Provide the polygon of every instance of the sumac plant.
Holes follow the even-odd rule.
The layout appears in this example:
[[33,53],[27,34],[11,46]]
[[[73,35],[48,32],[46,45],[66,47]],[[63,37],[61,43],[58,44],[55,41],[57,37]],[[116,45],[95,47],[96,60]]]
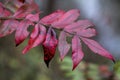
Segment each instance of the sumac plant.
[[[20,45],[30,34],[29,40],[27,46],[23,49],[22,53],[25,54],[31,49],[37,46],[42,45],[42,46],[44,50],[44,60],[48,67],[49,65],[49,63],[54,56],[55,54],[55,53],[57,46],[60,54],[60,58],[62,61],[70,49],[70,47],[72,48],[72,52],[73,70],[74,70],[83,58],[84,57],[84,53],[82,50],[82,43],[85,43],[93,52],[105,57],[113,61],[114,61],[114,59],[112,55],[97,42],[95,40],[91,39],[92,37],[96,36],[96,31],[94,27],[94,24],[88,20],[79,20],[78,18],[80,15],[80,11],[77,9],[72,9],[68,11],[60,10],[58,10],[42,18],[40,18],[42,11],[39,10],[38,5],[33,1],[35,0],[6,0],[6,4],[5,2],[4,4],[0,2],[0,38],[8,35],[14,32],[15,32],[15,40],[16,46]],[[67,42],[66,37],[71,37],[71,44]],[[60,32],[60,33],[57,39],[55,30],[59,30]],[[33,28],[32,32],[30,32],[27,30],[31,25]],[[5,6],[8,4],[15,8],[7,7]]]

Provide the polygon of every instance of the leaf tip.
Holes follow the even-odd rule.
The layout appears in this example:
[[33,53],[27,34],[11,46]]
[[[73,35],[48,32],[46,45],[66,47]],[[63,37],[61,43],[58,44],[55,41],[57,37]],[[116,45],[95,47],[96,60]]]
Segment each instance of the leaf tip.
[[18,47],[20,45],[18,43],[14,46]]
[[25,51],[24,49],[22,52],[23,55],[27,53],[26,49]]
[[63,62],[64,56],[61,55],[60,58],[61,62],[62,60]]
[[23,49],[22,54],[26,54],[31,48],[31,46],[27,46]]
[[22,52],[23,56],[24,55],[27,54]]
[[113,63],[116,63],[115,58],[111,55],[110,54],[109,59],[113,61]]
[[113,58],[112,60],[114,64],[116,63],[115,59]]
[[62,61],[64,60],[60,58],[61,63]]
[[47,67],[48,69],[49,67],[49,62],[51,61],[48,60],[46,60],[44,61]]
[[78,65],[73,65],[72,71],[74,71],[77,66]]
[[22,40],[16,40],[15,38],[16,47],[20,45],[24,40],[20,39]]

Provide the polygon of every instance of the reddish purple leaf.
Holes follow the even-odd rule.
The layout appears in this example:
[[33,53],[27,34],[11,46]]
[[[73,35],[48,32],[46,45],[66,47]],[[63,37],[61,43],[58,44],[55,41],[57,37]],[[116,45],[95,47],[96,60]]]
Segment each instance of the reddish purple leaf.
[[22,18],[29,14],[30,12],[31,14],[31,10],[29,8],[28,4],[24,4],[26,5],[23,5],[17,10],[13,16],[13,17],[18,18]]
[[7,17],[11,15],[10,11],[8,11],[8,10],[4,8],[3,4],[0,2],[0,17]]
[[75,35],[72,40],[72,55],[73,67],[73,71],[81,61],[83,59],[84,55],[82,49],[82,47],[79,37]]
[[49,15],[44,17],[40,20],[41,23],[45,25],[49,25],[60,18],[64,13],[64,11],[60,10],[58,10]]
[[38,12],[39,12],[38,7],[35,3],[30,3],[32,4],[25,4],[20,7],[15,13],[13,16],[13,17],[17,18],[21,18],[25,17],[29,14],[36,10]]
[[10,19],[10,20],[3,21],[5,22],[3,24],[0,28],[0,37],[2,37],[10,34],[14,31],[15,31],[18,25],[18,21]]
[[66,40],[67,34],[63,31],[61,31],[59,38],[58,49],[60,53],[60,57],[62,61],[63,59],[68,52],[70,48],[70,44],[68,44]]
[[22,20],[24,21],[21,21],[18,25],[15,35],[15,39],[16,45],[17,46],[25,40],[29,34],[29,31],[28,33],[27,28],[31,25],[33,25],[33,23],[27,20]]
[[80,20],[78,21],[73,23],[65,27],[64,30],[71,33],[76,33],[82,31],[80,30],[84,30],[90,27],[94,26],[93,23],[92,23],[88,20]]
[[22,3],[26,3],[25,2],[30,4],[35,0],[16,0]]
[[78,18],[80,14],[79,10],[75,9],[71,9],[73,10],[70,10],[67,12],[56,21],[52,23],[52,26],[56,28],[63,28],[68,25],[72,23]]
[[26,1],[24,0],[18,0],[19,2],[24,3]]
[[49,63],[54,56],[55,54],[56,49],[58,42],[58,40],[56,38],[56,34],[52,28],[50,27],[46,36],[46,38],[44,42],[43,42],[44,56],[44,60],[47,66],[48,67],[49,67]]
[[29,4],[29,5],[35,2],[33,1],[35,0],[5,0],[8,2],[12,3],[14,7],[19,8],[25,4]]
[[96,30],[93,28],[89,28],[87,29],[82,30],[78,32],[77,31],[77,35],[81,36],[82,37],[91,37],[96,36]]
[[36,24],[34,29],[31,34],[30,37],[28,44],[24,49],[23,52],[23,54],[27,53],[30,49],[39,45],[43,42],[46,36],[46,28],[42,25],[40,24]]
[[35,13],[37,14],[29,14],[26,16],[26,20],[27,19],[33,22],[38,22],[39,20],[39,13]]
[[84,43],[95,53],[99,53],[98,54],[111,60],[113,60],[114,63],[115,61],[112,55],[100,45],[100,44],[93,40],[85,38],[81,38]]

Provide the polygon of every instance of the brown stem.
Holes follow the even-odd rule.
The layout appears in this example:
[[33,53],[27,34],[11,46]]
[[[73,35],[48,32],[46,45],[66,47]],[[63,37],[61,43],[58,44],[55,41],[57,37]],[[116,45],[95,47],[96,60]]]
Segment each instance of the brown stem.
[[0,17],[0,20],[6,20],[11,19],[20,20],[18,21],[25,19],[23,18],[18,18],[6,17]]
[[[0,20],[5,20],[14,19],[20,21],[25,19],[23,18],[19,18],[7,17],[0,17]],[[57,30],[63,31],[71,35],[75,35],[75,33],[71,33],[62,29],[61,29],[53,28]],[[39,24],[41,24],[47,27],[48,26],[41,23]]]

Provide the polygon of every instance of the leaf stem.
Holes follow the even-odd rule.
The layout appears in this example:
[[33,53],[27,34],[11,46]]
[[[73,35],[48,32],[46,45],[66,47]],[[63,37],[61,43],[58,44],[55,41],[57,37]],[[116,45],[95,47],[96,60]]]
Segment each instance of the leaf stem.
[[[19,21],[24,20],[25,18],[14,18],[14,17],[0,17],[0,20],[9,20],[9,19],[14,19]],[[71,35],[75,35],[75,33],[71,33],[63,29],[57,29],[57,28],[54,28],[55,29],[61,31],[63,30],[65,32]],[[49,26],[43,24],[42,25],[44,25],[46,28]],[[40,23],[41,24],[41,23]],[[52,27],[53,28],[53,27]]]
[[25,19],[23,18],[19,18],[7,17],[0,17],[0,20],[6,20],[11,19],[20,20],[18,21]]

